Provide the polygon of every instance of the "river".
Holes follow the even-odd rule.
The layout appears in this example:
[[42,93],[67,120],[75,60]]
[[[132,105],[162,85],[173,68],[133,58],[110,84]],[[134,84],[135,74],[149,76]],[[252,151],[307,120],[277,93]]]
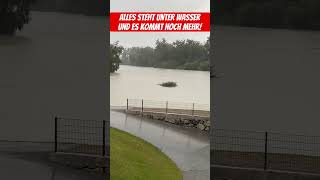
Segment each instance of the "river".
[[[201,71],[180,70],[170,69],[165,69],[146,67],[139,67],[135,66],[121,65],[119,70],[117,72],[110,75],[110,100],[112,106],[124,106],[127,98],[132,99],[145,99],[150,100],[176,102],[205,104],[210,105],[210,78],[209,72]],[[173,88],[162,87],[158,84],[167,81],[172,81],[176,82],[178,86]]]
[[320,74],[320,31],[305,31],[278,29],[274,29],[218,26],[213,30],[214,38],[214,51],[212,59],[216,65],[218,71],[224,74],[222,78],[214,80],[213,84],[212,99],[216,107],[216,118],[214,124],[219,128],[282,132],[303,134],[320,135],[320,115],[319,111],[320,105],[320,86],[319,82]]
[[52,143],[18,142],[14,141],[54,141],[54,116],[75,117],[82,119],[106,119],[107,111],[105,107],[107,96],[107,84],[104,77],[105,73],[106,46],[105,18],[59,13],[32,12],[32,20],[24,28],[22,32],[17,32],[15,37],[0,36],[0,168],[1,179],[10,179],[14,180],[25,179],[60,180],[81,179],[85,180],[106,179],[107,177],[68,168],[57,165],[48,161],[47,153],[54,150]]
[[107,82],[105,78],[107,50],[106,49],[106,33],[105,29],[106,25],[105,18],[101,17],[91,17],[80,15],[60,13],[32,12],[32,19],[29,24],[25,25],[23,31],[17,33],[15,37],[8,37],[0,36],[0,140],[45,141],[54,141],[54,116],[70,117],[82,119],[96,119],[98,120],[107,119],[107,115],[106,104],[108,96],[108,92]]

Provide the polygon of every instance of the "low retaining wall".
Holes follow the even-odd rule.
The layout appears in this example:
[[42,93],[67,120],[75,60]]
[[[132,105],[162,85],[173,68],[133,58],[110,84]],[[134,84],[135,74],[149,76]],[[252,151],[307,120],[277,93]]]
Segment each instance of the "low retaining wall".
[[108,173],[109,169],[107,161],[108,161],[108,157],[97,156],[91,155],[82,154],[64,153],[59,152],[55,153],[51,153],[48,158],[53,162],[67,166],[78,169],[83,169],[85,170],[99,172],[104,173]]
[[130,110],[126,110],[126,113],[136,115],[142,115],[147,118],[163,121],[178,125],[180,126],[192,128],[197,128],[201,130],[202,131],[210,131],[211,124],[210,119],[210,117],[193,116],[180,114],[173,114],[167,113],[169,114],[154,112],[145,112]]

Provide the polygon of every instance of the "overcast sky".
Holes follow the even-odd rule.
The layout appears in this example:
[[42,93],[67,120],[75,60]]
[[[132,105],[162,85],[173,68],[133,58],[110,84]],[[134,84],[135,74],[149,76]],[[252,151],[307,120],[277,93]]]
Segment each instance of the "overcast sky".
[[[110,7],[111,12],[210,12],[210,0],[111,0]],[[121,45],[125,47],[140,46],[155,46],[155,41],[158,39],[164,38],[171,42],[182,39],[191,39],[196,40],[201,42],[205,42],[210,33],[204,32],[147,32],[112,32],[110,35],[111,44],[112,43],[118,40]]]

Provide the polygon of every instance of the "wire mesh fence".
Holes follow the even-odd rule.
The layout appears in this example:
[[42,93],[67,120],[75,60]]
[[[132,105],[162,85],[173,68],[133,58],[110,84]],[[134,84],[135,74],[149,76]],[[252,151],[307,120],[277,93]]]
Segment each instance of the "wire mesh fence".
[[106,152],[107,148],[106,146],[107,128],[109,128],[104,120],[99,121],[95,120],[84,120],[65,118],[55,118],[55,152],[74,153],[88,154],[93,155],[106,156]]
[[193,103],[172,102],[170,101],[156,101],[152,100],[136,99],[127,99],[127,110],[145,112],[161,113],[170,114],[177,114],[194,116],[209,117],[210,115],[210,105]]
[[288,170],[309,172],[313,172],[320,173],[320,137],[316,136],[295,135],[274,133],[268,133],[268,155],[269,153],[268,162],[268,169]]
[[241,167],[256,168],[264,168],[265,156],[264,158],[265,144],[265,139],[264,134],[265,133],[234,130],[213,129],[212,132],[213,135],[211,139],[211,145],[212,149],[211,156],[212,164]]
[[216,165],[250,168],[255,168],[269,170],[280,170],[298,172],[307,172],[320,174],[320,137],[316,136],[310,136],[286,134],[267,132],[241,131],[234,130],[212,129],[211,146],[211,164]]

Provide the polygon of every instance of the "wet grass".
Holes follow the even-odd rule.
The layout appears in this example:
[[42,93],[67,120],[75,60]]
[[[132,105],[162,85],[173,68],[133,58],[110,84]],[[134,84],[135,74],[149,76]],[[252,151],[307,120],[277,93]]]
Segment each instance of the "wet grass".
[[157,148],[149,143],[141,139],[122,131],[112,128],[110,130],[110,174],[111,180],[174,180],[182,180],[182,173],[171,159],[170,159]]

